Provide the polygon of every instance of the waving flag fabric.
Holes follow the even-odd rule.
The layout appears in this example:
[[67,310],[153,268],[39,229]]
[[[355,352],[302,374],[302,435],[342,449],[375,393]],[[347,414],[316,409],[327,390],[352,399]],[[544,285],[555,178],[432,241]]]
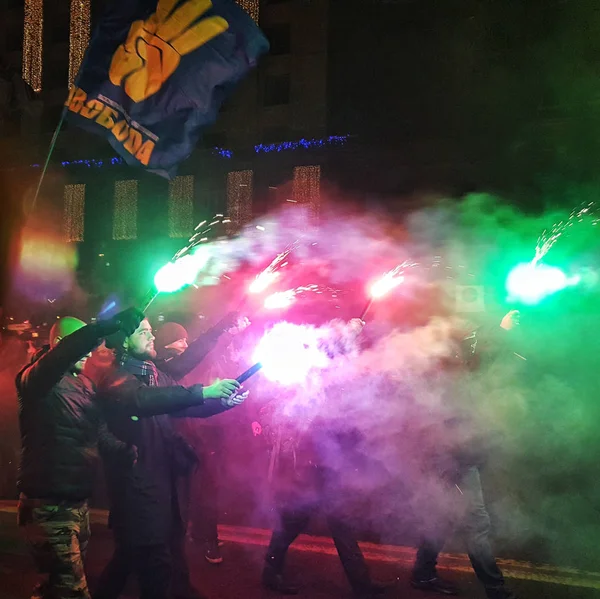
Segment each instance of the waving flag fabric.
[[193,150],[203,129],[214,121],[224,99],[238,81],[244,77],[268,48],[268,42],[251,17],[232,0],[113,0],[112,6],[99,24],[87,51],[75,84],[71,89],[66,103],[69,119],[81,127],[105,137],[128,164],[135,165],[169,178],[175,176],[177,167]]

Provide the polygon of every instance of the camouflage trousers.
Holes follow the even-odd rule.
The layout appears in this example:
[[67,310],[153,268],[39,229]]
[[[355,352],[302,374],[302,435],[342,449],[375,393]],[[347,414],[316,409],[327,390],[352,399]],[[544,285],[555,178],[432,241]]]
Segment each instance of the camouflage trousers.
[[90,535],[89,513],[87,502],[78,503],[45,501],[29,499],[22,495],[19,500],[18,513],[18,523],[37,567],[38,572],[46,576],[46,580],[37,586],[32,595],[32,599],[90,599],[83,563]]

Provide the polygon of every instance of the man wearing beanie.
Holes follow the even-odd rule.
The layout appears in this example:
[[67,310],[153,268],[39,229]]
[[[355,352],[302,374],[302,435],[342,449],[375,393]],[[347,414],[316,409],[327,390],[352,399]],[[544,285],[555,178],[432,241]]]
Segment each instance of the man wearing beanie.
[[[148,320],[144,320],[131,336],[114,338],[106,344],[115,349],[117,360],[115,372],[108,380],[103,394],[110,430],[120,439],[138,448],[139,457],[135,467],[125,470],[108,464],[107,481],[111,506],[111,521],[116,545],[114,555],[101,576],[94,599],[114,599],[121,593],[131,572],[137,574],[141,599],[193,599],[201,596],[191,585],[183,551],[185,512],[185,499],[178,490],[179,479],[188,475],[196,464],[197,459],[192,449],[175,430],[174,420],[188,417],[205,418],[227,410],[243,402],[248,393],[239,395],[240,384],[232,379],[217,381],[209,386],[196,385],[186,388],[176,384],[207,355],[222,334],[236,324],[236,318],[231,314],[190,345],[185,352],[160,361],[160,369],[155,363],[158,359],[153,332]],[[138,398],[151,392],[155,395],[153,409],[139,403]]]
[[109,320],[87,325],[80,320],[70,317],[61,318],[52,328],[48,345],[42,348],[16,377],[22,450],[18,486],[19,491],[18,522],[24,533],[38,571],[49,578],[34,591],[35,597],[59,597],[63,599],[88,599],[89,595],[83,564],[83,560],[90,533],[87,501],[92,492],[99,449],[117,454],[132,463],[134,458],[127,445],[110,436],[93,399],[95,391],[92,383],[82,372],[90,352],[108,335],[120,330],[127,335],[135,330],[144,315],[131,308]]
[[185,328],[180,324],[173,322],[167,322],[162,325],[156,334],[155,345],[157,356],[155,363],[159,368],[163,367],[165,363],[180,355],[188,349],[188,334]]

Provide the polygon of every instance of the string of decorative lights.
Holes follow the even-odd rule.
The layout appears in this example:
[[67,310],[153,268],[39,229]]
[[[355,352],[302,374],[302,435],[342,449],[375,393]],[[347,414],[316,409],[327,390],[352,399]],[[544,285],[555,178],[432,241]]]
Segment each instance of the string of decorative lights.
[[259,144],[254,146],[255,153],[264,153],[288,151],[292,151],[300,149],[306,149],[322,147],[333,145],[344,145],[350,136],[348,135],[344,135],[342,136],[331,136],[321,139],[304,139],[304,138],[294,141],[287,141],[269,144]]
[[69,67],[68,84],[69,88],[73,85],[89,42],[90,34],[90,0],[71,0],[70,13],[70,28]]
[[299,166],[294,168],[292,187],[292,196],[295,202],[299,204],[309,205],[313,216],[318,219],[320,208],[320,190],[321,166]]
[[64,189],[64,206],[63,219],[64,237],[66,242],[84,242],[84,224],[85,202],[85,194],[86,184],[67,184]]
[[137,210],[138,188],[138,181],[134,180],[115,181],[113,222],[113,240],[129,240],[137,238]]
[[[331,136],[322,139],[300,140],[283,142],[266,145],[260,144],[253,147],[256,154],[265,153],[303,150],[313,148],[320,148],[332,145],[344,145],[350,136],[346,135],[343,136]],[[105,166],[110,166],[125,165],[124,160],[118,157],[113,157],[107,160],[95,159],[82,159],[70,161],[61,161],[62,167],[75,166],[82,166],[99,168]],[[233,158],[234,154],[231,150],[216,147],[211,149],[213,153],[227,159]],[[34,168],[39,168],[40,164],[34,164],[30,166]]]
[[193,227],[193,205],[194,183],[194,176],[188,175],[186,176],[179,176],[172,180],[169,185],[168,208],[168,223],[169,237],[174,238],[189,238]]
[[254,21],[258,24],[259,20],[260,0],[236,0],[239,5],[251,16]]
[[244,170],[242,171],[235,171],[228,173],[227,182],[227,213],[232,222],[228,232],[234,232],[252,220],[253,170]]
[[22,67],[22,79],[27,82],[35,92],[40,92],[42,88],[43,46],[43,0],[25,0],[24,13],[24,27],[23,44]]

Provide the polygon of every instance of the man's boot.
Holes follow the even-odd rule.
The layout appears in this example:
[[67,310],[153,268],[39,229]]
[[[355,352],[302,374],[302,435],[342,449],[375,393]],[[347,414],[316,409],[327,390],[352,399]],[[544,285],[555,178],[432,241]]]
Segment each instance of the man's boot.
[[299,593],[300,587],[285,581],[283,578],[282,573],[271,564],[269,558],[267,558],[267,562],[263,570],[262,577],[262,582],[263,586],[271,590],[284,595],[295,595]]

